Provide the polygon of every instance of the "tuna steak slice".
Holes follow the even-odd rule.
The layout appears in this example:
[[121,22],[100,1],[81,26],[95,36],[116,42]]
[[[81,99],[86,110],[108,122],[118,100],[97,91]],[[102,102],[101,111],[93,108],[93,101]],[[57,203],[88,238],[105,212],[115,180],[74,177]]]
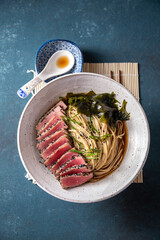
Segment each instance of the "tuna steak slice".
[[89,166],[83,165],[76,165],[74,166],[73,166],[69,168],[68,168],[60,173],[59,177],[62,177],[66,175],[70,175],[80,173],[84,173],[91,172],[91,168]]
[[42,117],[39,121],[36,127],[37,132],[38,131],[43,127],[44,127],[47,122],[48,124],[48,120],[49,122],[51,118],[55,116],[55,114],[56,114],[61,111],[62,111],[62,108],[60,106],[56,106],[54,107],[50,110],[43,116]]
[[39,135],[46,130],[56,123],[58,120],[62,120],[61,116],[65,116],[63,112],[60,111],[54,115],[48,122],[48,123],[45,124],[44,127],[41,128],[37,133],[37,135]]
[[76,174],[70,175],[66,175],[62,177],[60,177],[60,183],[63,188],[67,188],[74,187],[78,186],[88,181],[93,177],[93,173],[78,173]]
[[53,113],[57,113],[58,112],[66,109],[67,107],[67,106],[63,101],[59,101],[55,106],[50,109],[47,113],[42,116],[38,123],[36,127],[36,130],[39,131],[49,120],[53,117]]
[[60,157],[56,163],[55,163],[51,169],[53,174],[55,174],[55,171],[68,161],[73,157],[77,155],[78,155],[78,153],[69,151],[65,153],[65,154],[61,156],[61,159]]
[[67,106],[63,101],[59,101],[57,104],[57,105],[62,107],[63,110],[66,110]]
[[55,172],[56,176],[59,176],[60,172],[64,171],[66,169],[76,165],[87,165],[86,161],[85,160],[81,155],[77,155],[77,156],[72,157],[72,159],[68,161],[64,164]]
[[45,138],[60,130],[61,129],[67,129],[68,127],[63,120],[59,120],[58,122],[53,125],[53,126],[42,133],[37,139],[39,141],[41,141]]
[[44,160],[48,160],[46,159],[56,150],[62,145],[68,142],[69,142],[69,140],[67,136],[65,135],[63,136],[62,136],[59,138],[54,142],[50,143],[48,147],[45,149],[44,150],[41,154],[41,156]]
[[61,146],[55,151],[50,155],[44,163],[46,166],[50,166],[56,162],[62,155],[71,149],[71,145],[68,143],[66,143]]
[[60,130],[56,132],[48,137],[47,137],[41,141],[41,142],[37,144],[37,149],[38,147],[39,151],[43,151],[50,143],[55,141],[62,136],[68,133],[67,132],[67,131],[63,129],[61,130]]

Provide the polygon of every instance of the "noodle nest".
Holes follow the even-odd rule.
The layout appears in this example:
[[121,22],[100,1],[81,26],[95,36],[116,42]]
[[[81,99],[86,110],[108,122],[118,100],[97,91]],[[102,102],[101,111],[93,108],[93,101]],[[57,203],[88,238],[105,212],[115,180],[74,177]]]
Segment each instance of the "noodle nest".
[[123,159],[124,153],[124,147],[125,143],[124,139],[125,133],[124,122],[117,120],[115,128],[110,128],[109,124],[101,122],[98,116],[92,114],[92,119],[83,114],[77,112],[77,108],[69,105],[68,116],[72,121],[70,120],[69,134],[71,135],[76,149],[81,151],[87,162],[91,166],[93,173],[93,179],[90,181],[94,182],[99,180],[107,176],[117,169],[120,165]]

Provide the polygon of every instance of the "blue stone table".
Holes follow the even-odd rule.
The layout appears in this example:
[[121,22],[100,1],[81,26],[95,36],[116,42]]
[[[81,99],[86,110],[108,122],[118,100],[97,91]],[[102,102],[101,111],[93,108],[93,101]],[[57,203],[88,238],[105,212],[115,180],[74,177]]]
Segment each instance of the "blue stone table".
[[[122,0],[117,1],[89,0],[66,0],[53,1],[49,0],[43,1],[31,0],[25,1],[21,0],[0,0],[0,107],[1,131],[0,147],[0,240],[24,240],[28,239],[41,240],[60,240],[64,239],[77,240],[111,240],[160,240],[160,181],[159,177],[160,167],[160,149],[159,145],[160,133],[159,127],[160,119],[160,1],[131,0]],[[20,160],[17,149],[16,136],[18,123],[22,110],[29,99],[23,100],[19,99],[16,94],[17,89],[31,78],[33,74],[26,74],[26,70],[34,68],[36,52],[40,45],[46,41],[55,38],[66,39],[76,42],[83,52],[85,62],[138,62],[140,66],[140,92],[141,102],[149,121],[151,132],[151,143],[150,152],[144,170],[144,184],[133,184],[123,192],[111,199],[101,202],[89,204],[79,204],[66,202],[52,197],[25,178],[25,171]]]

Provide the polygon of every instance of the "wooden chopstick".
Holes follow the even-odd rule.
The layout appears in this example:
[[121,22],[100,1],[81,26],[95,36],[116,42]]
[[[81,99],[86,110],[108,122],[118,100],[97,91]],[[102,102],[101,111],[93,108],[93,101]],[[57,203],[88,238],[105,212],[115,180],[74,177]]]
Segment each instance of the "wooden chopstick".
[[113,71],[110,71],[110,78],[113,79],[114,79],[113,76]]
[[[118,80],[119,81],[117,82],[122,83],[121,78],[121,71],[119,69],[118,77],[119,75]],[[114,75],[113,71],[110,71],[110,78],[113,79],[114,79]]]
[[121,83],[122,83],[121,78],[121,71],[119,69],[119,75],[118,82]]

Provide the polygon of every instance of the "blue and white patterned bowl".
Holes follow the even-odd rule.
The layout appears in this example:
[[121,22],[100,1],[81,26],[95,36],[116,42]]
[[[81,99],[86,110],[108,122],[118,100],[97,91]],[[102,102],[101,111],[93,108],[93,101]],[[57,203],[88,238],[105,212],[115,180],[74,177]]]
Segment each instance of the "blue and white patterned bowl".
[[[75,63],[73,67],[67,74],[70,73],[77,73],[82,72],[83,64],[83,58],[81,50],[80,50],[76,44],[70,41],[66,40],[63,40],[57,39],[55,40],[51,40],[46,42],[41,46],[37,52],[36,59],[36,69],[37,73],[40,73],[44,68],[49,59],[56,51],[61,50],[67,50],[71,52],[74,55],[75,59]],[[47,82],[55,78],[56,77],[49,79],[48,78]]]

